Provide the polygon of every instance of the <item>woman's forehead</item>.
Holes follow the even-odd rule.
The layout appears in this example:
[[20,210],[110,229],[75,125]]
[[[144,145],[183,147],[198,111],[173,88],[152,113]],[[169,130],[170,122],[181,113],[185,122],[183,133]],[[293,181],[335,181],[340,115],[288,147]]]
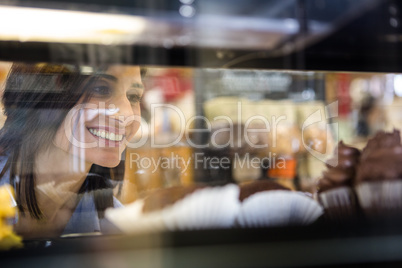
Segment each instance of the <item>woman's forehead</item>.
[[124,80],[129,79],[133,79],[133,80],[137,79],[141,82],[141,77],[140,70],[139,66],[127,66],[113,65],[115,66],[111,66],[107,69],[106,73],[115,77],[119,80],[123,79]]
[[112,66],[110,67],[109,67],[104,75],[101,76],[105,77],[105,79],[107,75],[111,81],[117,83],[118,87],[122,89],[129,90],[138,90],[142,92],[144,89],[144,87],[142,83],[141,76],[140,67],[136,66]]

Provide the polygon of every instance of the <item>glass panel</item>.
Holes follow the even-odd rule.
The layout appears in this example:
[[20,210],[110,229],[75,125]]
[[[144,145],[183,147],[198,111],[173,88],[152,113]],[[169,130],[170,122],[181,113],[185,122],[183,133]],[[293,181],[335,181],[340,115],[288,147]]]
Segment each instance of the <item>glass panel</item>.
[[[176,202],[199,187],[233,184],[243,186],[261,180],[278,183],[278,186],[315,195],[318,182],[328,168],[338,140],[362,150],[370,137],[383,130],[390,131],[402,128],[400,120],[401,76],[397,74],[314,72],[228,69],[207,69],[127,66],[118,65],[102,66],[80,66],[43,63],[14,63],[2,62],[0,66],[0,75],[3,93],[0,144],[2,151],[2,184],[8,183],[17,191],[14,200],[20,206],[18,216],[12,219],[16,232],[26,238],[51,237],[76,233],[111,233],[120,231],[133,232],[163,230],[167,226],[126,224],[134,220],[129,215],[138,213],[138,206],[154,211]],[[169,230],[199,227],[179,222],[168,226]],[[151,202],[149,198],[159,192],[158,197]],[[201,228],[216,227],[207,224]],[[126,210],[115,209],[124,205]]]

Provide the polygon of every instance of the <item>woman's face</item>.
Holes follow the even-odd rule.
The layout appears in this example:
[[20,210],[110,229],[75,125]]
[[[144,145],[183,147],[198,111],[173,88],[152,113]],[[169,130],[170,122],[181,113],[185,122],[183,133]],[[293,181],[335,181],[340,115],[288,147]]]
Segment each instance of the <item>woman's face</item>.
[[91,97],[86,101],[82,98],[78,104],[69,112],[60,128],[56,134],[54,143],[57,147],[82,160],[89,163],[107,167],[114,167],[119,164],[121,154],[140,126],[140,100],[144,90],[141,79],[139,67],[116,66],[112,66],[103,74],[98,76],[89,83],[88,87]]

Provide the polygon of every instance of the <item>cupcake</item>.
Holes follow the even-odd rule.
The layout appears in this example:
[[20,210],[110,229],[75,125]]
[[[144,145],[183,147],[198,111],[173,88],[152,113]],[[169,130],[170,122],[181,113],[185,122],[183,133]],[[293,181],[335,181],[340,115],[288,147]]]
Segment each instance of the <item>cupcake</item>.
[[353,191],[353,185],[357,167],[359,161],[360,153],[358,149],[345,145],[341,140],[336,149],[332,158],[328,160],[326,164],[327,170],[323,172],[323,176],[318,183],[318,199],[320,203],[324,208],[326,217],[333,220],[343,220],[357,215],[357,204],[355,195]]
[[240,186],[239,200],[241,201],[241,205],[237,220],[238,225],[242,227],[270,227],[277,226],[300,225],[306,225],[312,223],[322,215],[323,211],[320,205],[314,200],[303,193],[290,191],[289,189],[277,183],[265,180],[261,180]]
[[233,226],[240,206],[238,198],[239,192],[239,186],[232,184],[224,186],[218,187],[183,186],[179,186],[158,190],[141,200],[136,201],[123,208],[112,209],[108,209],[105,214],[107,218],[125,233],[132,233],[165,231],[209,229],[222,228],[228,228]]
[[380,132],[375,135],[375,137],[369,140],[362,152],[360,163],[357,171],[355,188],[358,196],[359,202],[366,215],[373,216],[388,214],[402,211],[402,147],[400,139],[400,132],[395,129],[392,133]]

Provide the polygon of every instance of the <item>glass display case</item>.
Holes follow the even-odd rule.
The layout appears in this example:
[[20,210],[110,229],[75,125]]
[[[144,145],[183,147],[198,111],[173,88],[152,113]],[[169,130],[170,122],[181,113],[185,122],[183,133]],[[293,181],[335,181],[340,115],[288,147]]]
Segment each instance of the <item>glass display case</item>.
[[0,267],[46,266],[109,267],[216,267],[399,266],[402,260],[400,230],[402,203],[399,160],[402,150],[400,138],[402,87],[400,41],[402,4],[397,1],[361,0],[357,1],[303,0],[201,1],[197,0],[155,1],[25,1],[9,0],[0,5],[0,81],[3,113],[0,117]]

